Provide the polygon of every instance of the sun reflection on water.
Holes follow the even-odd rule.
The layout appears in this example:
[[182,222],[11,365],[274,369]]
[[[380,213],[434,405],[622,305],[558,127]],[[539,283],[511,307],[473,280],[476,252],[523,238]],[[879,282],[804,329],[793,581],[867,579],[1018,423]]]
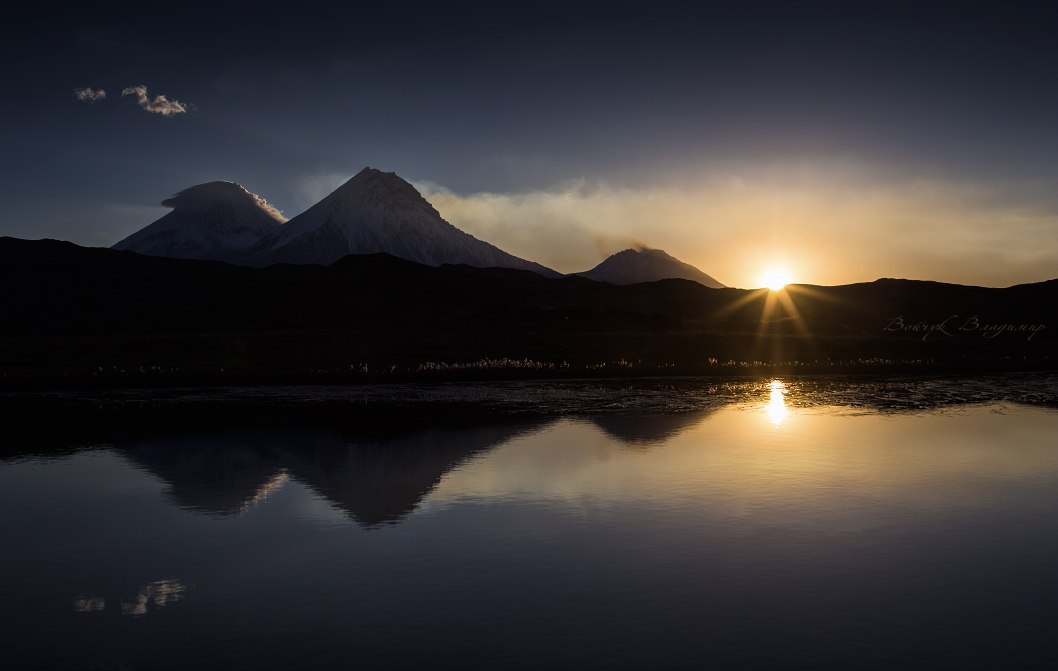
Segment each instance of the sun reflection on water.
[[772,380],[770,383],[770,398],[766,408],[770,420],[773,425],[777,427],[781,425],[786,417],[787,411],[785,400],[786,387],[780,380]]

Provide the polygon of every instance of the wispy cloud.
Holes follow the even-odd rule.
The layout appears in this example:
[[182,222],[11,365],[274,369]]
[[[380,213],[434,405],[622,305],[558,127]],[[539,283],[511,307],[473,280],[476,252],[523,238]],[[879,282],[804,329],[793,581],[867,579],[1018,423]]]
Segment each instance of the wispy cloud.
[[169,116],[188,112],[192,105],[175,100],[169,100],[165,95],[158,95],[151,99],[145,85],[125,87],[122,92],[122,96],[134,95],[140,107],[148,112]]
[[106,91],[102,89],[94,89],[90,87],[83,88],[74,88],[74,96],[76,100],[84,102],[93,103],[100,101],[106,98]]

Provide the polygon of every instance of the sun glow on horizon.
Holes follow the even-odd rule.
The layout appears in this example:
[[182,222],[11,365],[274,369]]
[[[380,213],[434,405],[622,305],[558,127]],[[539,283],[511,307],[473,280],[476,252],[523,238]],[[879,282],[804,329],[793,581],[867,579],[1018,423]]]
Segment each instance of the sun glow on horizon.
[[780,267],[770,267],[761,274],[758,279],[758,286],[765,287],[773,291],[780,291],[793,280],[786,270]]

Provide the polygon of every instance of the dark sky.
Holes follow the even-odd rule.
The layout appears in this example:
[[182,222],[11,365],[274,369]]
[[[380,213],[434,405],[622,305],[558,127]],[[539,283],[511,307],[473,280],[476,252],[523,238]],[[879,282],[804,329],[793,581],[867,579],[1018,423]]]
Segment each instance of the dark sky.
[[[163,213],[156,204],[185,186],[217,178],[239,181],[292,216],[313,202],[319,179],[326,183],[370,165],[462,194],[534,192],[573,180],[639,189],[683,186],[702,176],[763,174],[773,166],[855,164],[859,181],[898,185],[916,179],[990,187],[992,200],[1058,210],[1058,6],[1053,3],[742,2],[695,8],[658,2],[600,3],[589,9],[570,3],[371,3],[252,5],[237,9],[224,3],[179,2],[107,9],[85,3],[71,11],[42,6],[40,14],[5,19],[0,138],[5,168],[0,234],[71,239],[82,244],[108,245]],[[189,112],[168,116],[144,111],[121,89],[142,83],[154,95],[193,104]],[[72,92],[81,86],[106,89],[106,100],[77,102]]]

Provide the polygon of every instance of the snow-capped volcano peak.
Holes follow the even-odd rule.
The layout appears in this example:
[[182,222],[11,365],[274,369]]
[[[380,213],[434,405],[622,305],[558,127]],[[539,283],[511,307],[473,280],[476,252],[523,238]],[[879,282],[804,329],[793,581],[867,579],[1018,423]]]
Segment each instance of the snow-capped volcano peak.
[[417,190],[409,183],[392,172],[385,172],[369,167],[365,167],[329,195],[338,199],[356,199],[366,197],[374,197],[380,199],[419,201],[429,205]]
[[[391,172],[384,172],[369,167],[363,169],[310,209],[295,218],[279,232],[271,249],[276,248],[323,225],[332,224],[348,235],[350,244],[370,233],[382,234],[412,218],[427,220],[435,219],[448,226],[433,207],[412,185]],[[356,251],[344,251],[337,258]]]
[[505,267],[529,270],[551,276],[558,274],[540,265],[511,255],[462,231],[443,219],[435,208],[409,183],[393,173],[366,167],[305,212],[295,217],[237,260],[252,265],[284,263],[328,265],[347,255],[383,252],[428,265],[463,264],[480,267]]
[[160,204],[173,209],[168,214],[114,245],[114,249],[131,251],[148,255],[181,258],[220,259],[256,243],[266,236],[276,231],[285,220],[281,213],[262,198],[234,182],[216,181],[188,187]]

